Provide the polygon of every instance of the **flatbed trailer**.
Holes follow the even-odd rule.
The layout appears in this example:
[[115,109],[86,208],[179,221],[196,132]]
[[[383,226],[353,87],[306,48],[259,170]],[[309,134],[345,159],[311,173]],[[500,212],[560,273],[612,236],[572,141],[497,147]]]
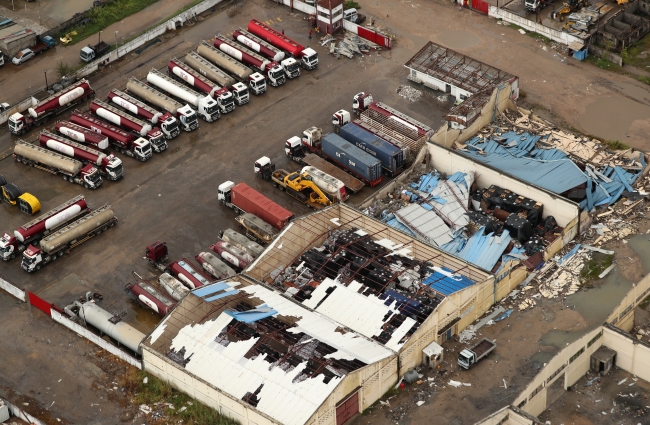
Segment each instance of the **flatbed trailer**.
[[354,177],[323,158],[315,154],[307,153],[302,161],[306,164],[314,167],[342,181],[347,189],[355,193],[361,190],[365,185],[362,181]]

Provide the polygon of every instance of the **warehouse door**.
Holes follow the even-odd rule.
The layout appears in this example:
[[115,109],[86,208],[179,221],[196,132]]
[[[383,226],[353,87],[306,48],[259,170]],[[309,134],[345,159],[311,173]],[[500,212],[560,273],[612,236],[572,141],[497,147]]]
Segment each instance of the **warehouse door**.
[[336,408],[336,425],[342,425],[353,417],[359,412],[358,399],[358,389],[352,394],[350,395],[338,404]]

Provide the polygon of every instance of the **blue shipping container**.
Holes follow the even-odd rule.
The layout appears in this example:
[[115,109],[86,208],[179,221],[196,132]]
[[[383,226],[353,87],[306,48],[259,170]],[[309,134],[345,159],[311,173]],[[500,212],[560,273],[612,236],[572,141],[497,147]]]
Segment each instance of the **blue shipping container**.
[[381,179],[382,175],[382,166],[381,161],[350,143],[336,134],[331,133],[324,136],[321,142],[323,152],[333,160],[368,182],[375,182]]
[[383,168],[387,170],[390,175],[394,175],[402,170],[404,160],[403,151],[380,137],[361,127],[353,123],[348,123],[340,129],[340,136],[352,143],[357,147],[376,157],[381,161]]

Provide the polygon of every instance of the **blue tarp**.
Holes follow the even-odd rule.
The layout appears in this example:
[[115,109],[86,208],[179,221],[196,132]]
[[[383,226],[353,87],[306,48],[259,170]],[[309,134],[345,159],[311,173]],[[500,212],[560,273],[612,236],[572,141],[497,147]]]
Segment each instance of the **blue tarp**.
[[482,227],[468,239],[466,243],[462,245],[455,239],[453,241],[441,246],[442,249],[461,258],[486,270],[491,272],[512,239],[507,230],[504,230],[500,236],[496,236],[492,233],[485,235],[485,227]]
[[453,293],[475,284],[475,282],[464,276],[458,274],[454,274],[451,270],[444,268],[439,268],[447,273],[443,273],[436,271],[434,272],[423,281],[423,284],[429,286],[433,289],[445,295],[449,295]]
[[[477,161],[501,170],[529,183],[533,184],[558,194],[563,194],[570,190],[585,184],[587,188],[586,198],[581,202],[581,207],[591,211],[597,206],[610,205],[618,200],[624,191],[633,191],[632,185],[640,174],[627,171],[620,167],[605,167],[599,172],[608,179],[592,175],[582,170],[568,157],[566,153],[558,149],[544,149],[536,148],[535,144],[542,139],[541,136],[526,133],[518,134],[511,131],[487,140],[477,137],[467,142],[467,151],[459,151]],[[646,167],[643,153],[639,152],[639,160],[642,164],[641,171]]]
[[381,295],[380,299],[385,300],[384,304],[388,306],[396,300],[396,308],[403,314],[407,316],[417,315],[420,311],[421,302],[415,300],[411,300],[410,298],[403,295],[392,290],[387,290]]
[[277,310],[270,308],[266,304],[259,306],[254,309],[245,311],[239,311],[229,310],[224,312],[237,320],[241,322],[248,323],[252,323],[259,320],[278,314]]
[[203,286],[191,292],[195,295],[199,297],[204,297],[211,294],[230,288],[230,285],[224,282]]

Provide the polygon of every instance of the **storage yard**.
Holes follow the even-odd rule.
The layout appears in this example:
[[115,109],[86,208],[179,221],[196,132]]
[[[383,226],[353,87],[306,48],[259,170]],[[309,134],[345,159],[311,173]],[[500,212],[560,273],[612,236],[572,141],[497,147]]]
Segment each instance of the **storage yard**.
[[[242,424],[380,424],[442,420],[446,423],[539,423],[537,418],[563,418],[562,393],[595,377],[628,379],[647,385],[649,280],[645,275],[649,172],[647,153],[563,129],[521,106],[529,76],[515,74],[507,63],[488,63],[426,39],[402,48],[402,29],[396,34],[373,17],[361,26],[341,18],[342,2],[319,2],[319,12],[305,3],[254,2],[231,5],[212,1],[209,7],[171,19],[161,35],[117,52],[97,51],[75,75],[2,106],[8,124],[0,129],[0,176],[3,235],[0,242],[0,336],[18,343],[5,346],[0,374],[0,424],[5,402],[13,418],[46,424],[173,423],[187,419],[193,402]],[[143,384],[157,387],[162,379],[176,390],[157,403],[137,395]],[[611,413],[623,420],[642,417],[645,407],[627,403]],[[604,398],[623,398],[597,380]],[[333,36],[314,30],[345,29]],[[176,397],[183,392],[186,401],[181,411]],[[607,415],[593,411],[590,424]]]

